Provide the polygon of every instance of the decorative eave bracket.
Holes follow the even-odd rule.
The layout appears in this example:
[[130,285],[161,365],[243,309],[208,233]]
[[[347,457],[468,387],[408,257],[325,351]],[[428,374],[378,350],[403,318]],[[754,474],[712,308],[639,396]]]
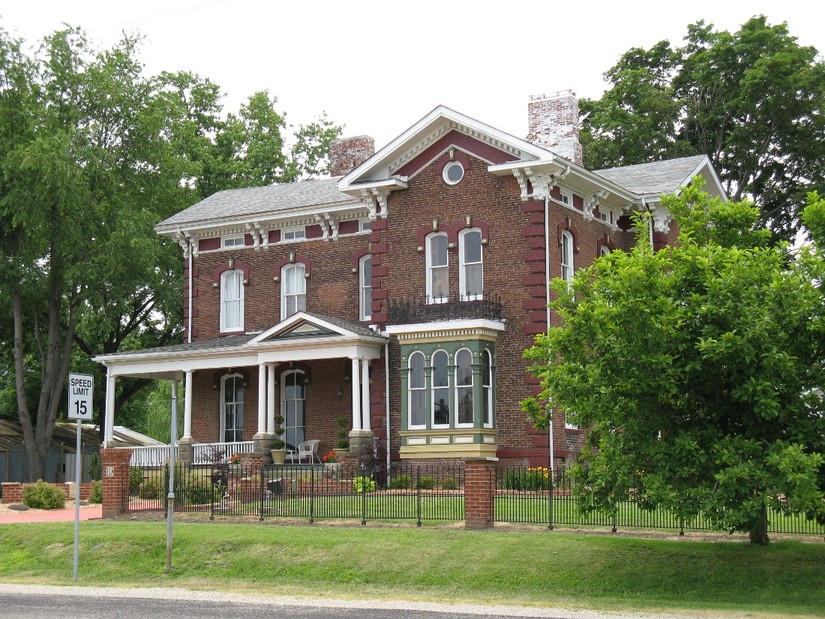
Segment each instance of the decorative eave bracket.
[[557,185],[560,180],[569,174],[571,168],[567,165],[564,169],[551,172],[545,172],[528,167],[524,168],[516,168],[512,170],[513,174],[517,181],[520,188],[522,201],[534,199],[544,199],[549,198],[553,188]]

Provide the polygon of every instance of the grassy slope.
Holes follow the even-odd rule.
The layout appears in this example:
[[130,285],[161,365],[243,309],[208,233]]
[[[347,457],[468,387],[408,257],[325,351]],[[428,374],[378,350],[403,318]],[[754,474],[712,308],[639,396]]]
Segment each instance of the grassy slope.
[[[123,586],[174,586],[202,589],[254,591],[263,594],[299,594],[347,597],[365,597],[479,602],[572,607],[742,611],[825,616],[825,545],[783,541],[762,548],[742,543],[688,542],[555,533],[342,527],[276,526],[176,523],[173,573],[165,576],[165,524],[136,522],[94,522],[81,525],[80,584]],[[72,523],[27,525],[0,525],[0,582],[71,584],[74,529]]]

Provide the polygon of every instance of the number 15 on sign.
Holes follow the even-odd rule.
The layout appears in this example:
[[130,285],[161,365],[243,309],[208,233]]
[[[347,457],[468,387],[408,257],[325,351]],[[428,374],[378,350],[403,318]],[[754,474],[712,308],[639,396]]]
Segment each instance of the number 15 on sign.
[[94,380],[92,375],[73,374],[69,374],[69,406],[68,415],[69,419],[86,420],[91,420],[93,411],[92,401],[93,393],[93,384]]

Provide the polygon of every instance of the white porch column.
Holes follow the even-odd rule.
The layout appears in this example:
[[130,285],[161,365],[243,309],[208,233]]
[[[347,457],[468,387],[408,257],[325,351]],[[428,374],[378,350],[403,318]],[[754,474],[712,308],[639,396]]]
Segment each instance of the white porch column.
[[258,366],[258,385],[257,430],[257,434],[262,436],[266,431],[267,407],[267,365],[261,362]]
[[194,370],[186,370],[185,373],[184,396],[184,424],[182,440],[191,441],[192,437],[192,424],[193,378]]
[[362,428],[367,431],[371,431],[370,391],[369,376],[369,370],[370,360],[366,358],[361,358],[361,393],[362,415]]
[[267,409],[267,434],[274,434],[275,430],[275,422],[274,424],[276,407],[275,396],[275,364],[270,364],[267,366],[268,372],[268,386]]
[[106,389],[105,400],[105,419],[104,438],[103,443],[104,447],[110,446],[113,436],[115,393],[115,377],[112,373],[111,367],[107,367]]
[[352,386],[352,430],[362,430],[361,419],[361,407],[360,399],[361,395],[360,378],[360,370],[359,368],[360,362],[359,358],[352,358],[351,380]]

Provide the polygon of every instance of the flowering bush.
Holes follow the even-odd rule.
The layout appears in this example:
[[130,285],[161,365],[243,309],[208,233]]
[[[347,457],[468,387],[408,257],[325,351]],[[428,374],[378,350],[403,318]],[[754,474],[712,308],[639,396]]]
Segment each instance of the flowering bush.
[[241,463],[242,459],[242,457],[240,453],[235,453],[230,457],[229,462],[233,464],[237,464]]
[[325,463],[333,463],[337,462],[337,458],[335,450],[331,450],[326,454],[322,457],[322,462]]

